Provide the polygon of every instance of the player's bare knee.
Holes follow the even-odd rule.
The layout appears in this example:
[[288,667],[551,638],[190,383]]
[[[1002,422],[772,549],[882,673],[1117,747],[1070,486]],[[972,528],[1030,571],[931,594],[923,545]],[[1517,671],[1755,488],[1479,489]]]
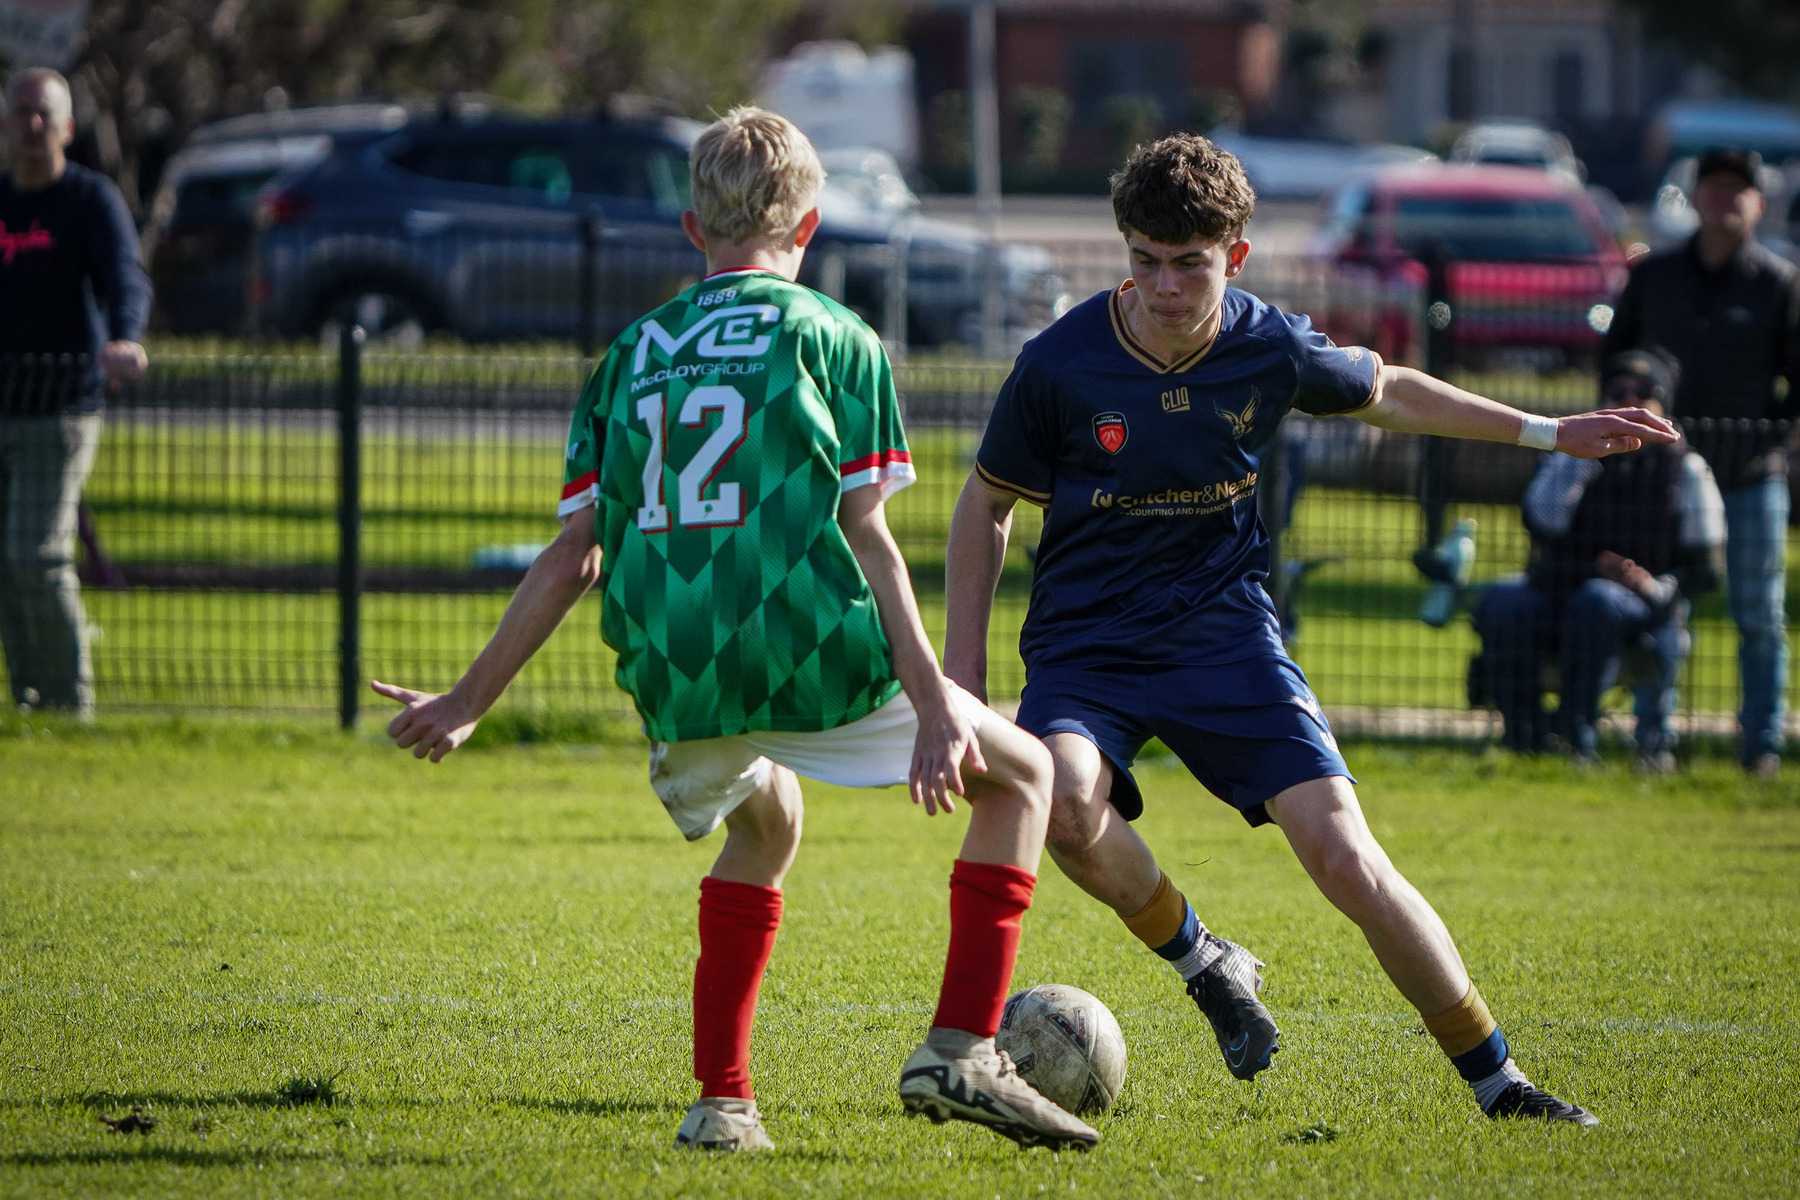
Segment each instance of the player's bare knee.
[[798,785],[792,774],[778,768],[770,772],[769,778],[738,806],[727,820],[728,832],[765,851],[792,850],[801,840],[803,822],[803,805]]
[[1053,810],[1054,767],[1050,754],[1037,739],[1027,736],[1018,779],[1023,800],[1039,819],[1047,820]]
[[1104,827],[1104,801],[1097,800],[1090,791],[1070,781],[1059,779],[1053,791],[1046,842],[1057,854],[1078,855],[1088,850],[1099,840]]
[[1000,778],[991,770],[984,776],[964,775],[964,798],[977,807],[1006,806],[1018,819],[1042,825],[1048,818],[1050,807],[1048,778],[1036,779],[1029,775],[1010,774]]
[[998,726],[983,725],[980,747],[988,769],[983,775],[965,772],[965,797],[976,804],[998,801],[1013,804],[1040,820],[1047,818],[1051,805],[1051,792],[1054,770],[1050,754],[1041,741],[1008,724]]
[[1318,848],[1309,867],[1320,889],[1333,904],[1354,918],[1372,911],[1379,906],[1386,890],[1385,877],[1390,868],[1385,857],[1378,848],[1360,841],[1344,839],[1332,841]]

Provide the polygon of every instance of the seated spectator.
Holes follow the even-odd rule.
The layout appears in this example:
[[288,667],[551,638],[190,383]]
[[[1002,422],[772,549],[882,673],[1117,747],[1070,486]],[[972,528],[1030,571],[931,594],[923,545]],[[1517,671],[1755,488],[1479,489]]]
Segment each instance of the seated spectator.
[[[1707,463],[1683,441],[1599,460],[1580,460],[1558,452],[1545,455],[1522,500],[1524,523],[1533,540],[1525,578],[1488,587],[1475,608],[1475,626],[1483,642],[1482,661],[1510,750],[1541,753],[1558,733],[1577,762],[1594,761],[1600,698],[1618,677],[1621,655],[1636,647],[1655,664],[1636,690],[1636,738],[1640,767],[1660,773],[1673,769],[1671,715],[1679,666],[1688,651],[1687,599],[1715,586],[1723,571],[1724,504]],[[1678,367],[1661,353],[1638,350],[1617,355],[1607,362],[1601,385],[1608,407],[1637,405],[1661,414],[1674,392]],[[1548,660],[1559,667],[1561,702],[1554,729],[1544,707],[1543,664]]]

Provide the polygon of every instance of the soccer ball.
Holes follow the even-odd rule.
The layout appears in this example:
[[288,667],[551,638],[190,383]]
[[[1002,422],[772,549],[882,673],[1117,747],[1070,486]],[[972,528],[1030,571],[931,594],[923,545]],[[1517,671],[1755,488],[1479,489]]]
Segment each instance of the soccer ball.
[[1118,1096],[1126,1075],[1127,1051],[1118,1023],[1109,1009],[1092,994],[1070,985],[1044,984],[1022,991],[1007,1000],[995,1044],[1012,1058],[1021,1077],[1047,1098],[1073,1114],[1107,1110]]

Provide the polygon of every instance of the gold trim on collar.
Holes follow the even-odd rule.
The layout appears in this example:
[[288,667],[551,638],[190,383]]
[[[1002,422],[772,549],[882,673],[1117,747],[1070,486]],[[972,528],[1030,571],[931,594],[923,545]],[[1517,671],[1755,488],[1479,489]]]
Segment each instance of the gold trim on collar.
[[1203,345],[1176,362],[1166,364],[1131,333],[1123,308],[1123,297],[1126,289],[1135,289],[1135,282],[1128,278],[1109,297],[1109,313],[1116,339],[1128,353],[1159,374],[1172,374],[1191,370],[1209,353],[1217,339],[1218,331]]

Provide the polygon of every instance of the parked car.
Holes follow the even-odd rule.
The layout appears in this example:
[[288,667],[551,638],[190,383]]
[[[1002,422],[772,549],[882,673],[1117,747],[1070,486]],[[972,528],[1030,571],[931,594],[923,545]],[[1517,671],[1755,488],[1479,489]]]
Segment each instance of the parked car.
[[1778,103],[1734,99],[1678,100],[1660,109],[1645,132],[1645,163],[1651,179],[1663,175],[1682,158],[1694,157],[1716,146],[1736,146],[1759,153],[1768,163],[1776,164],[1790,158],[1800,158],[1800,110]]
[[1335,182],[1347,176],[1390,165],[1435,162],[1437,156],[1416,147],[1388,144],[1362,145],[1347,142],[1249,135],[1234,127],[1222,127],[1208,135],[1215,144],[1238,157],[1259,199],[1317,201]]
[[[258,329],[281,337],[317,337],[352,319],[378,334],[414,339],[439,329],[469,340],[581,337],[584,321],[601,341],[700,276],[704,263],[680,229],[679,214],[689,205],[687,155],[701,125],[673,118],[528,120],[489,114],[470,119],[419,119],[394,134],[278,178],[260,197],[252,306]],[[918,346],[977,339],[987,262],[993,262],[1013,337],[1048,324],[1068,302],[1050,255],[1039,247],[993,245],[971,230],[921,217],[880,183],[871,188],[827,185],[819,198],[823,220],[801,280],[839,298],[891,335],[904,318],[907,340]]]
[[1586,181],[1586,168],[1575,155],[1567,138],[1534,122],[1513,120],[1475,123],[1466,128],[1454,142],[1449,157],[1452,162],[1526,167],[1557,175],[1577,183]]
[[1441,263],[1448,292],[1451,343],[1464,365],[1514,364],[1551,368],[1591,356],[1612,317],[1611,301],[1625,281],[1626,261],[1590,197],[1575,182],[1538,170],[1516,167],[1446,164],[1383,169],[1345,185],[1330,201],[1329,214],[1312,247],[1313,256],[1332,264],[1342,293],[1369,298],[1365,303],[1338,302],[1328,308],[1327,331],[1340,341],[1368,345],[1389,358],[1418,353],[1422,302],[1432,263]]
[[159,328],[182,334],[242,332],[247,311],[245,281],[255,199],[259,191],[282,172],[323,160],[335,147],[390,134],[408,120],[409,110],[397,104],[358,103],[257,114],[225,120],[202,127],[164,169],[141,239],[158,300],[153,315]]

